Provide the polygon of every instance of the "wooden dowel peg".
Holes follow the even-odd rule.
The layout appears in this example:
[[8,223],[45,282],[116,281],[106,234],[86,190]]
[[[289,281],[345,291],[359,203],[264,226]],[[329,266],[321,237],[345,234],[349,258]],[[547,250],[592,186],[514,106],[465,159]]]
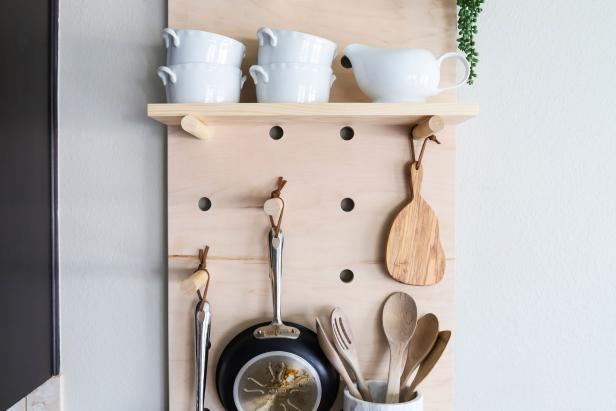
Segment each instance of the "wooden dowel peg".
[[182,129],[186,132],[200,139],[205,139],[208,137],[208,133],[207,126],[200,120],[196,117],[192,115],[185,115],[181,120],[180,124]]
[[441,116],[434,115],[436,116],[431,116],[424,119],[415,125],[412,129],[412,139],[423,139],[431,136],[442,130],[444,127],[444,121]]

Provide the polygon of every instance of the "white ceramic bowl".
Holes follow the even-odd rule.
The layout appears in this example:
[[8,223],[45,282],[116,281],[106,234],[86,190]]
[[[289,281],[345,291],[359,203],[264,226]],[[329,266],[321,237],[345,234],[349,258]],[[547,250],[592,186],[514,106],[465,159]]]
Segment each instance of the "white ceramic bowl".
[[273,29],[266,27],[262,27],[256,32],[259,40],[258,61],[258,65],[265,65],[275,63],[290,62],[316,64],[331,66],[336,53],[336,44],[333,42],[324,38],[309,34],[289,30]]
[[257,101],[263,103],[301,103],[328,102],[331,87],[336,77],[329,66],[297,63],[274,63],[267,65],[254,65],[250,67],[249,72],[256,86]]
[[345,388],[344,392],[343,411],[423,411],[423,396],[419,391],[416,396],[411,401],[400,403],[385,404],[384,402],[387,386],[387,381],[374,380],[366,382],[373,399],[377,402],[369,402],[358,399],[354,397],[349,393],[348,388]]
[[188,63],[176,65],[158,67],[157,73],[166,87],[167,103],[239,103],[241,89],[246,79],[242,74],[240,69],[232,66],[201,63]]
[[205,63],[229,65],[234,66],[239,68],[245,55],[245,45],[234,39],[219,34],[196,30],[176,30],[169,28],[165,28],[162,35],[167,49],[167,66],[173,65],[198,62]]

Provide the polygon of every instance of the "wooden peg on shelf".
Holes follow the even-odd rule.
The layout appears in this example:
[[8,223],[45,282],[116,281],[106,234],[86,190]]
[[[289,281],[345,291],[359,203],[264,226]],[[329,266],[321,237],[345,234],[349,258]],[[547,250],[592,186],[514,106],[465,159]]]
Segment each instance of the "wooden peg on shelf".
[[411,130],[412,138],[417,140],[426,138],[434,135],[440,131],[444,128],[444,120],[439,115],[435,115],[426,118],[417,123]]
[[207,126],[200,120],[196,117],[192,115],[187,115],[182,118],[180,124],[182,129],[186,132],[192,135],[197,138],[201,139],[205,139],[208,137],[208,133]]

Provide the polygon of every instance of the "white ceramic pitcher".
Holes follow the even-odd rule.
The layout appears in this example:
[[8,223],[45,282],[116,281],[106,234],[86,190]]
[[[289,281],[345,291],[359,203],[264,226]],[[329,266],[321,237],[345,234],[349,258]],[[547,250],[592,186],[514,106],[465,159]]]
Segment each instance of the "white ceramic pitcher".
[[[412,48],[403,48],[393,49],[372,47],[358,44],[351,44],[344,50],[344,54],[351,62],[355,77],[360,89],[375,102],[422,102],[428,97],[459,87],[467,82],[470,72],[470,66],[464,55],[458,52],[452,52],[446,53],[437,58],[428,50]],[[452,86],[439,88],[441,63],[447,58],[457,58],[464,64],[465,72],[462,80]]]

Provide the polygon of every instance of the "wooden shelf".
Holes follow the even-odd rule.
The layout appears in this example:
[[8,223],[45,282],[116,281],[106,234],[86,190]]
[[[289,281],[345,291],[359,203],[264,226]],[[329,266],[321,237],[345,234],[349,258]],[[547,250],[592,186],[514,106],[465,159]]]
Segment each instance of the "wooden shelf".
[[240,123],[263,124],[283,124],[289,122],[353,124],[368,123],[387,125],[401,125],[410,126],[416,124],[420,120],[429,116],[440,116],[446,124],[458,124],[479,114],[479,108],[478,104],[456,103],[327,103],[299,104],[240,103],[236,104],[148,104],[148,116],[166,125],[177,126],[185,116],[191,116],[208,125],[228,125]]

